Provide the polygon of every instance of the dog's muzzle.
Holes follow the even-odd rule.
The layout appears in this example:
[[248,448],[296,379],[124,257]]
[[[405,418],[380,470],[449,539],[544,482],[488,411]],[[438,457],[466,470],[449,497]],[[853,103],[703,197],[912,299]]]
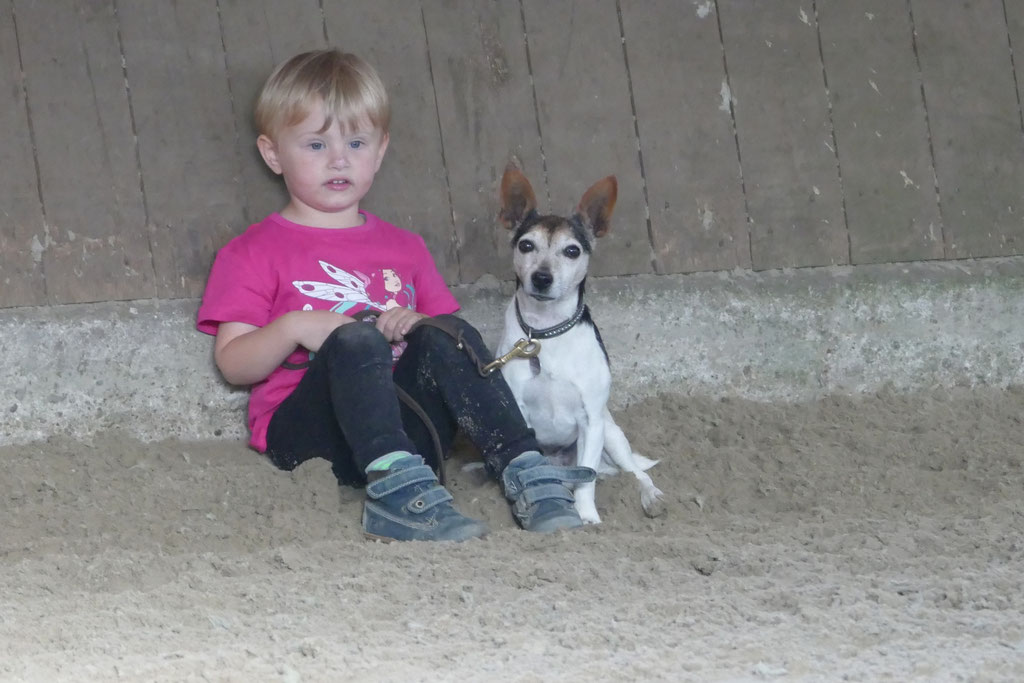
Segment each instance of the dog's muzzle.
[[530,277],[530,280],[533,287],[537,292],[543,292],[550,288],[554,280],[553,274],[546,270],[539,270],[532,273]]

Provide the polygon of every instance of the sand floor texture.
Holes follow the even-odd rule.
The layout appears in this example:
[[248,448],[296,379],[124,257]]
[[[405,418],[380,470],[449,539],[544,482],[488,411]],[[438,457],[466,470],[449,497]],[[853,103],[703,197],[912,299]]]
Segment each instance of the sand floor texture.
[[314,462],[282,474],[239,442],[143,442],[108,432],[84,444],[64,438],[0,449],[3,471],[0,519],[0,680],[85,681],[764,681],[1024,681],[1024,390],[962,389],[910,394],[886,393],[792,405],[665,395],[635,403],[617,414],[636,451],[662,460],[650,473],[667,495],[666,515],[645,519],[634,481],[622,474],[597,484],[602,525],[545,537],[517,530],[495,483],[484,479],[465,446],[448,462],[452,490],[462,511],[488,519],[494,532],[487,538],[458,545],[368,542],[360,534],[361,491],[337,488],[326,462]]

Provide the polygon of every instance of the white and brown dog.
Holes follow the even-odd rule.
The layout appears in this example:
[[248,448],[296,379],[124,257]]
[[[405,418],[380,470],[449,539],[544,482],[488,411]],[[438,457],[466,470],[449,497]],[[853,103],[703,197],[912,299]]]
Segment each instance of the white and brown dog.
[[[617,197],[617,181],[613,175],[598,181],[585,192],[575,212],[568,217],[538,214],[533,188],[521,171],[510,163],[501,182],[501,221],[513,234],[513,264],[517,282],[516,291],[507,308],[499,352],[506,355],[522,339],[540,344],[541,351],[531,359],[514,356],[501,369],[528,424],[533,428],[546,454],[566,463],[589,467],[602,475],[623,471],[632,473],[638,481],[643,509],[650,517],[662,513],[662,494],[645,471],[657,463],[632,451],[629,442],[607,409],[611,380],[607,353],[583,297],[589,260],[597,238],[609,233],[610,219]],[[585,523],[601,522],[595,503],[595,482],[577,485],[574,505]]]

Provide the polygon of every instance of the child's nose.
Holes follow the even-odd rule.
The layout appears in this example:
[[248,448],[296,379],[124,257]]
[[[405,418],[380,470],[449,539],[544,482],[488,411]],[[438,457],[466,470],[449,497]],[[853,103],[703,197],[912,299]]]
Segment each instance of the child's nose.
[[349,164],[347,150],[343,148],[340,150],[332,153],[331,162],[331,168],[346,168]]

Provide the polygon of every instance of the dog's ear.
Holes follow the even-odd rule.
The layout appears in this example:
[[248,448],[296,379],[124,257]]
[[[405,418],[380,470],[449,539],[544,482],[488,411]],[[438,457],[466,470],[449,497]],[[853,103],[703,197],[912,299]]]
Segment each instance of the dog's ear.
[[595,237],[602,237],[610,231],[610,218],[617,200],[617,180],[615,176],[607,176],[592,185],[584,194],[577,209],[578,213],[593,231]]
[[506,168],[501,182],[501,198],[502,206],[499,218],[506,229],[513,230],[518,227],[526,215],[536,209],[536,199],[531,184],[525,176],[514,164],[510,163]]

